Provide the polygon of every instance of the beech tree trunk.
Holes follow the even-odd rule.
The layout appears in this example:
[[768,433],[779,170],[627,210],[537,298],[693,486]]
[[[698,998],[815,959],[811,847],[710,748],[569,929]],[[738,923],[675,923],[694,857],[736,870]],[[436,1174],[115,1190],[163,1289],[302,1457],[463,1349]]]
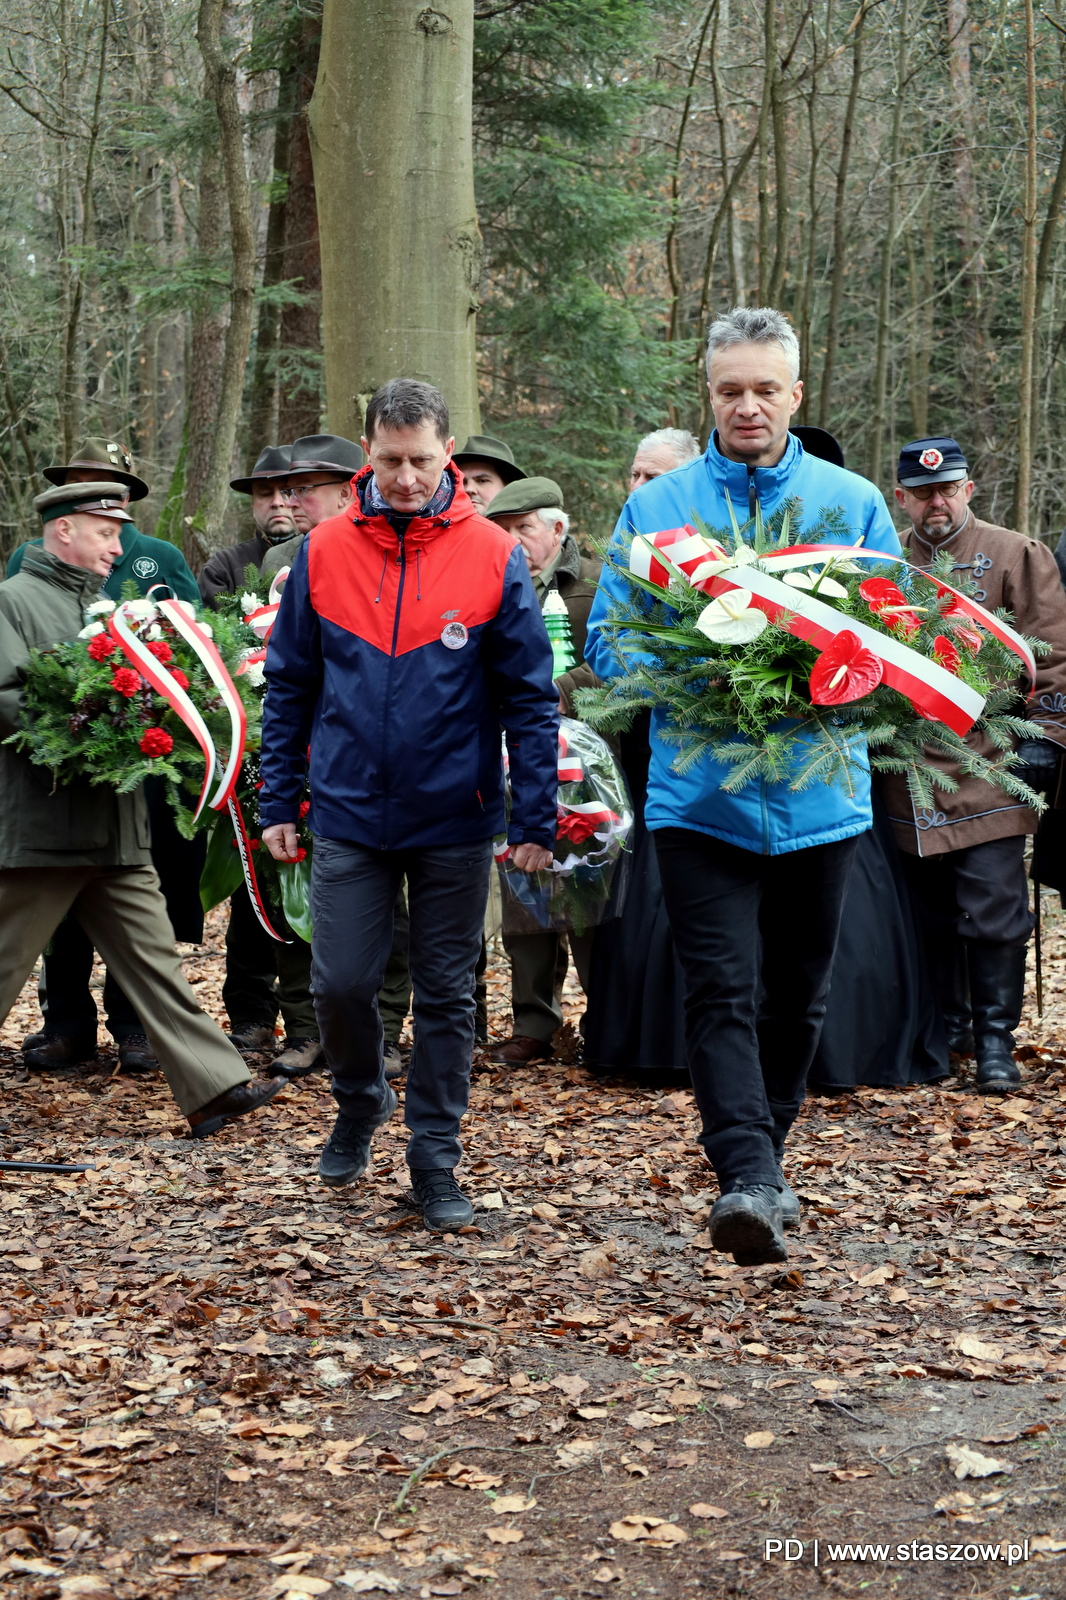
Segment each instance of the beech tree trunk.
[[472,121],[473,0],[458,0],[444,12],[421,0],[326,0],[318,75],[309,113],[321,243],[324,345],[329,426],[334,433],[358,439],[367,400],[387,379],[405,375],[435,384],[445,394],[457,439],[480,429],[475,340],[482,247],[473,191]]
[[284,305],[280,318],[279,343],[281,352],[293,352],[288,371],[299,370],[299,377],[285,377],[279,386],[278,440],[287,443],[318,432],[323,402],[314,358],[322,351],[321,314],[322,273],[317,203],[308,120],[308,107],[314,88],[321,38],[321,17],[308,17],[303,24],[295,73],[293,115],[289,131],[288,166],[288,193],[284,221],[282,279],[292,280],[301,293],[300,301]]
[[219,129],[221,158],[229,217],[232,260],[229,325],[226,330],[218,405],[204,485],[188,531],[200,546],[201,558],[221,543],[237,428],[239,423],[245,373],[253,326],[256,259],[256,243],[245,154],[242,121],[237,97],[235,65],[224,54],[221,35],[224,0],[201,0],[197,33],[204,64],[205,89],[213,99]]
[[1035,29],[1032,0],[1025,0],[1027,123],[1023,217],[1023,234],[1018,425],[1018,461],[1011,525],[1024,535],[1029,532],[1033,445],[1033,383],[1035,364],[1036,267],[1037,263],[1036,213],[1037,109],[1035,65]]
[[818,414],[818,425],[827,429],[830,425],[832,387],[838,340],[846,253],[846,239],[849,220],[846,207],[847,178],[855,126],[857,104],[862,72],[862,53],[865,6],[859,10],[854,27],[851,79],[841,138],[841,145],[835,189],[832,270],[830,301]]

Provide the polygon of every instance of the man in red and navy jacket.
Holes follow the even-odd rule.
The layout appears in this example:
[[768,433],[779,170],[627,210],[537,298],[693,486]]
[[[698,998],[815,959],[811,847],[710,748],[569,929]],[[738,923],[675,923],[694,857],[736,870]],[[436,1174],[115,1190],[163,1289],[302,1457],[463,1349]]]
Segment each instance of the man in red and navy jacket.
[[[333,1187],[355,1182],[367,1166],[373,1131],[391,1116],[398,1099],[384,1077],[377,998],[391,944],[393,904],[404,874],[408,881],[414,1044],[406,1088],[407,1161],[427,1226],[439,1232],[469,1223],[473,1211],[455,1181],[461,1118],[467,1108],[474,1025],[473,975],[480,948],[494,836],[506,830],[517,867],[533,872],[550,866],[555,835],[558,719],[550,646],[520,544],[475,511],[452,464],[447,406],[436,388],[398,378],[378,389],[367,406],[364,445],[369,464],[354,479],[353,504],[311,531],[295,558],[267,650],[260,807],[264,841],[278,861],[295,860],[297,820],[309,746],[312,832],[313,989],[321,1037],[340,1114],[318,1164],[322,1180]],[[509,825],[505,817],[501,730],[509,750],[512,804]]]

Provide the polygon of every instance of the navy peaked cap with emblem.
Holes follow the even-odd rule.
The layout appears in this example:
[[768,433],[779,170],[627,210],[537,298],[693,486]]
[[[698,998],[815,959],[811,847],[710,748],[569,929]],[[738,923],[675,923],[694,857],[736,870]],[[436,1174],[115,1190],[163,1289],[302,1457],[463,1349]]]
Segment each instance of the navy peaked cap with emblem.
[[932,483],[957,481],[967,478],[969,474],[968,464],[961,447],[955,439],[948,437],[934,437],[916,440],[904,446],[900,452],[897,474],[898,481],[903,487],[910,488]]

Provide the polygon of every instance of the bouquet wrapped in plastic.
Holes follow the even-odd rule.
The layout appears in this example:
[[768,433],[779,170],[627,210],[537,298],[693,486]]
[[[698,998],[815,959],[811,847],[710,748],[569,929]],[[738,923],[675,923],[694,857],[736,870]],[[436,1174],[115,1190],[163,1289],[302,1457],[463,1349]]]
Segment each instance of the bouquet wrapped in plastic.
[[620,912],[625,888],[615,880],[623,865],[633,824],[632,807],[625,779],[607,743],[588,726],[564,716],[560,724],[556,839],[552,868],[531,875],[516,869],[505,835],[495,841],[494,852],[500,877],[504,933],[520,935],[551,930],[581,932]]

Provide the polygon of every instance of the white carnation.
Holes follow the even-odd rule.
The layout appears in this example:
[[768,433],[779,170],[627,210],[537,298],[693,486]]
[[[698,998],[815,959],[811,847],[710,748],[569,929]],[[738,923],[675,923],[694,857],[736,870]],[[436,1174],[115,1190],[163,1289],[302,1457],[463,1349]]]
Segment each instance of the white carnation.
[[158,610],[154,603],[144,598],[126,602],[125,609],[127,617],[140,621],[152,621],[158,616]]
[[247,615],[259,608],[261,603],[258,596],[246,591],[240,595],[240,603],[243,614]]
[[100,597],[85,608],[85,614],[87,617],[110,614],[115,608],[115,602],[105,597]]
[[154,641],[163,640],[165,637],[163,630],[158,624],[153,623],[150,627],[142,631],[141,637],[149,641]]
[[77,635],[77,639],[88,639],[96,635],[106,631],[103,624],[98,622],[94,622],[85,626]]
[[246,665],[243,675],[250,686],[256,688],[261,686],[266,681],[262,662],[251,662]]

